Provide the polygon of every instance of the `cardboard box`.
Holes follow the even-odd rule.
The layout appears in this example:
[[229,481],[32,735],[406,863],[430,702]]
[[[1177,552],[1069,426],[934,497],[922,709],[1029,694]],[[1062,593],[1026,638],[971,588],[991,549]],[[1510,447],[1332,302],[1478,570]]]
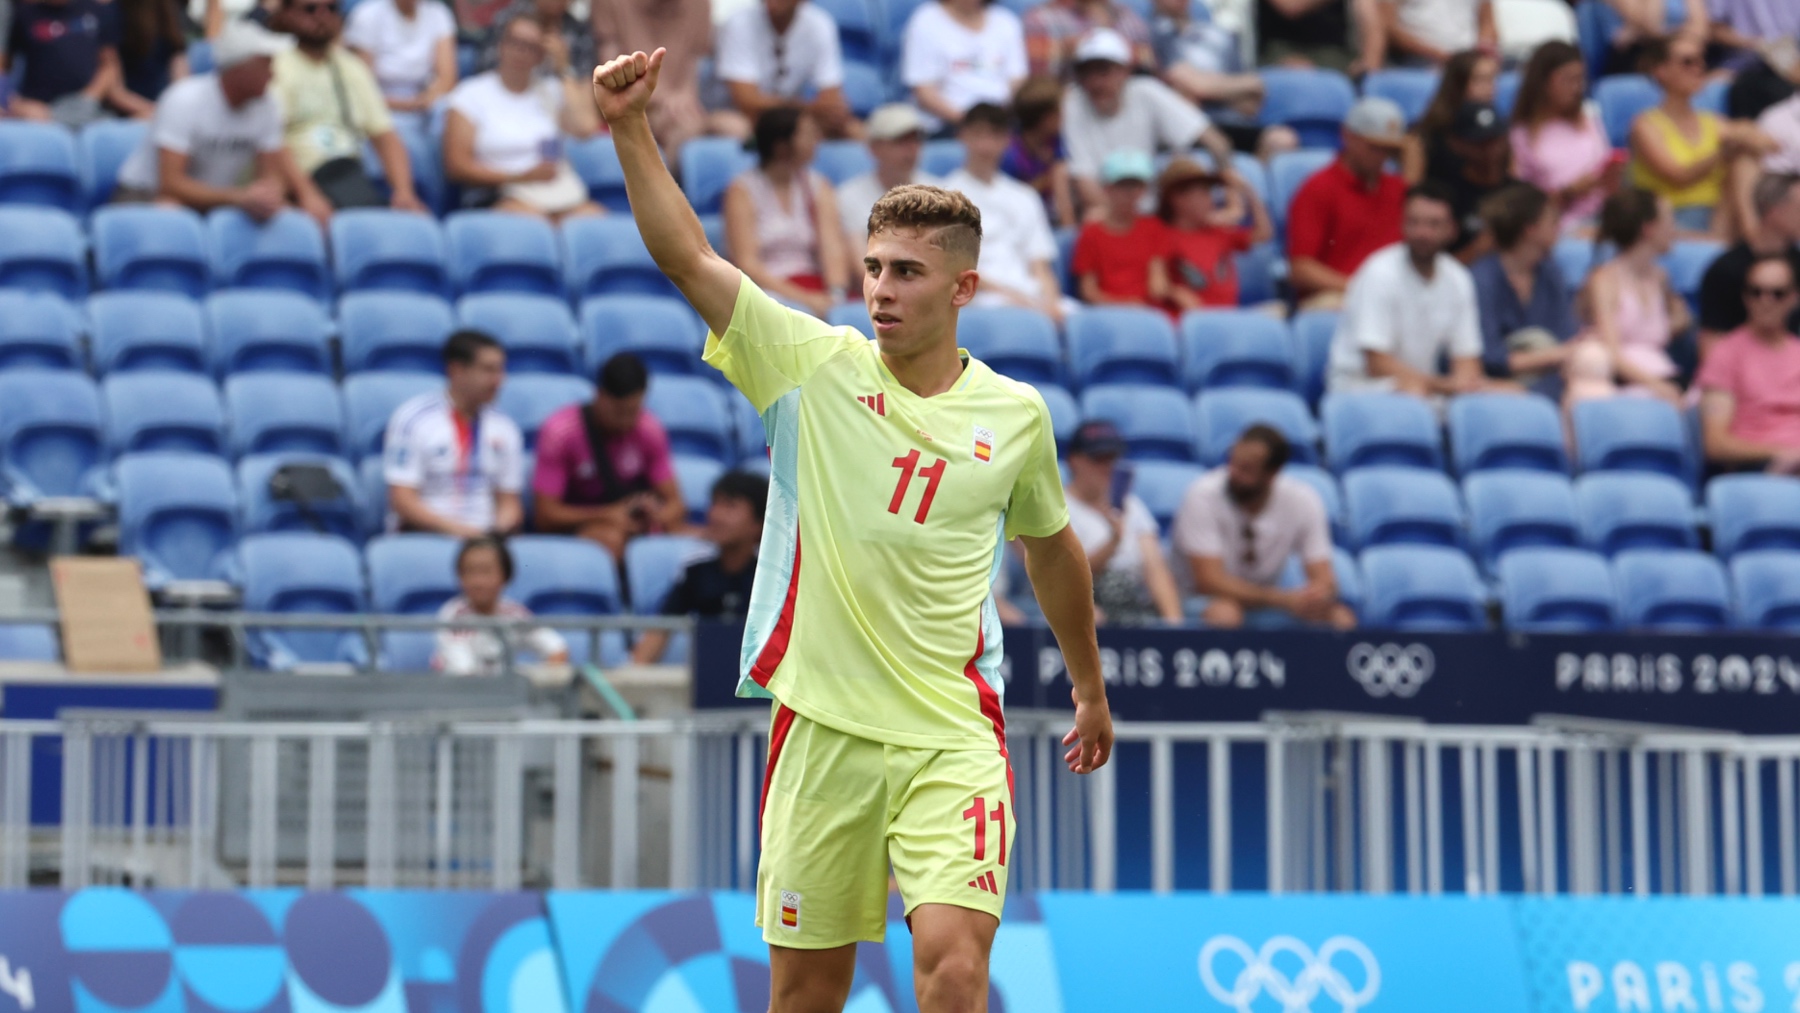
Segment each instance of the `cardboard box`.
[[70,671],[116,673],[161,671],[161,658],[148,595],[144,587],[138,560],[128,558],[57,557],[50,564],[55,599],[60,613],[65,664]]

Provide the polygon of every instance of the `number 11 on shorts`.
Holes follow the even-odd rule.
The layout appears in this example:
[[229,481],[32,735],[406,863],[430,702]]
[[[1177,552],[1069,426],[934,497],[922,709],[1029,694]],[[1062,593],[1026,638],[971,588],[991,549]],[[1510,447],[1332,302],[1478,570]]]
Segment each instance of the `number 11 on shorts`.
[[985,798],[977,796],[970,807],[962,812],[964,820],[975,820],[973,858],[977,861],[985,861],[987,824],[990,819],[996,824],[999,836],[998,864],[1002,867],[1006,865],[1007,848],[1005,810],[1005,804],[997,801],[991,811],[987,809]]

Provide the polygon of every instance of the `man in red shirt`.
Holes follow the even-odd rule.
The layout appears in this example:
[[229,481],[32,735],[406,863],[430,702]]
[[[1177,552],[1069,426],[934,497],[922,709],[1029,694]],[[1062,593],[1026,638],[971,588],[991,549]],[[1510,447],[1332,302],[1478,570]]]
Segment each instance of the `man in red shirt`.
[[1351,275],[1371,253],[1401,240],[1401,221],[1407,186],[1400,176],[1387,170],[1387,163],[1403,145],[1406,118],[1398,105],[1384,98],[1367,97],[1356,102],[1343,123],[1341,157],[1309,179],[1295,192],[1287,217],[1290,280],[1304,309],[1334,308],[1340,304]]

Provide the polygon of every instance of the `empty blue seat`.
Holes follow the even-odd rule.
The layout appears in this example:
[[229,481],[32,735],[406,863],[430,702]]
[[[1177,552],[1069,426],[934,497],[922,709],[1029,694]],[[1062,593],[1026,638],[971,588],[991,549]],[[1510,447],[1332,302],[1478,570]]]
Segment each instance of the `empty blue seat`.
[[1189,403],[1178,390],[1169,387],[1123,384],[1108,384],[1090,387],[1081,394],[1078,422],[1098,418],[1112,421],[1126,441],[1129,457],[1146,460],[1196,461],[1195,425]]
[[875,169],[874,159],[867,146],[860,141],[850,140],[820,142],[811,167],[832,182],[834,186]]
[[206,300],[212,368],[217,376],[246,372],[311,373],[329,377],[333,372],[330,344],[332,326],[320,303],[296,292],[241,289],[216,293]]
[[1403,112],[1409,125],[1417,121],[1425,112],[1438,88],[1439,76],[1438,71],[1422,68],[1386,68],[1369,73],[1363,80],[1362,89],[1364,96],[1385,98],[1397,104]]
[[1705,274],[1712,264],[1724,251],[1724,244],[1714,240],[1682,239],[1674,242],[1669,252],[1660,259],[1667,271],[1671,287],[1688,301],[1690,309],[1696,312],[1699,290]]
[[175,580],[223,580],[229,575],[231,554],[238,537],[238,500],[229,467],[214,456],[174,452],[128,453],[116,463],[115,478],[119,495],[119,553],[140,559],[147,588],[158,590]]
[[[360,554],[351,542],[326,534],[287,532],[244,537],[239,550],[244,585],[243,608],[252,612],[353,615],[367,611]],[[349,624],[345,629],[293,629],[253,628],[247,631],[246,645],[253,660],[263,667],[280,670],[306,665],[366,665],[369,659],[362,632]]]
[[[548,374],[528,374],[509,377],[501,389],[496,402],[497,407],[519,426],[527,451],[535,448],[538,432],[550,415],[571,404],[586,403],[593,399],[595,391],[591,382],[576,376]],[[652,381],[652,389],[658,381]]]
[[[251,454],[239,461],[236,471],[242,512],[243,530],[246,534],[286,531],[321,531],[358,542],[362,541],[363,511],[359,479],[347,461],[335,456],[304,453]],[[289,498],[276,497],[270,486],[271,480],[282,467],[289,464],[310,465],[326,468],[342,493],[327,499],[308,499],[304,506]]]
[[1356,99],[1355,89],[1347,77],[1336,71],[1280,67],[1260,69],[1264,87],[1264,97],[1259,116],[1261,125],[1285,124],[1298,132],[1302,146],[1334,148],[1339,144],[1341,124]]
[[1341,546],[1334,545],[1332,552],[1333,572],[1339,600],[1359,617],[1363,616],[1366,597],[1366,584],[1358,560]]
[[578,302],[590,296],[613,294],[645,294],[680,298],[680,293],[653,261],[634,222],[623,216],[577,218],[565,223],[562,229],[565,275],[570,296]]
[[207,343],[200,304],[177,294],[160,292],[107,292],[91,297],[87,304],[94,369],[102,375],[118,371],[171,370],[208,374]]
[[844,60],[843,65],[843,91],[846,102],[857,117],[865,118],[886,99],[887,87],[880,69],[869,64],[853,60]]
[[[826,322],[835,327],[852,327],[870,339],[874,339],[873,324],[869,317],[867,308],[864,303],[847,301],[833,306],[825,318]],[[966,308],[961,312],[964,318],[972,310]],[[959,317],[959,344],[960,342],[961,321]]]
[[[361,458],[380,454],[390,418],[399,406],[419,394],[443,389],[443,376],[412,372],[370,371],[346,377],[342,389],[346,435],[349,440],[350,457]],[[502,387],[501,398],[505,396],[507,384]]]
[[484,332],[496,338],[506,350],[506,368],[512,374],[546,373],[555,374],[575,374],[581,372],[580,350],[575,321],[566,302],[557,297],[516,293],[489,293],[464,296],[456,305],[459,325]]
[[1522,84],[1522,73],[1516,69],[1501,72],[1496,82],[1495,108],[1502,116],[1510,119]]
[[1800,552],[1789,549],[1759,549],[1742,552],[1731,559],[1729,567],[1736,607],[1736,622],[1739,627],[1792,633],[1800,632]]
[[1257,311],[1203,310],[1186,313],[1182,318],[1180,332],[1185,361],[1184,382],[1189,392],[1211,387],[1256,387],[1291,390],[1296,388],[1292,335],[1283,321]]
[[1669,477],[1653,474],[1601,473],[1581,476],[1574,484],[1584,546],[1610,557],[1624,550],[1644,548],[1692,548],[1698,544],[1688,489]]
[[1289,463],[1281,470],[1281,477],[1305,484],[1318,496],[1330,523],[1333,543],[1348,543],[1348,529],[1341,487],[1336,477],[1330,472],[1315,465]]
[[1270,212],[1278,229],[1284,233],[1290,207],[1296,193],[1307,180],[1336,160],[1336,138],[1329,146],[1308,148],[1276,154],[1271,160],[1269,173],[1271,192]]
[[284,210],[266,222],[258,223],[236,208],[221,207],[207,215],[207,229],[210,235],[212,276],[219,287],[290,290],[322,302],[329,301],[332,291],[323,232],[311,217],[296,210]]
[[[75,310],[60,297],[46,293],[0,289],[0,370],[27,368],[80,370],[83,360],[79,338],[79,318]],[[0,235],[4,235],[4,226],[0,224]]]
[[1470,475],[1463,482],[1475,552],[1490,572],[1505,555],[1533,547],[1577,547],[1580,543],[1580,524],[1572,486],[1564,476],[1514,469],[1495,469]]
[[726,395],[732,414],[740,463],[747,460],[760,460],[766,463],[767,455],[767,438],[761,417],[747,398],[735,389]]
[[101,386],[106,420],[106,444],[110,455],[156,451],[178,451],[200,454],[223,455],[225,451],[225,423],[223,406],[217,389],[210,379],[195,374],[167,371],[144,371],[110,375]]
[[673,466],[689,521],[695,524],[703,524],[710,505],[712,488],[726,471],[726,467],[714,458],[676,452],[673,456]]
[[702,375],[712,372],[700,361],[706,337],[705,325],[685,302],[667,297],[643,295],[609,295],[583,300],[580,312],[580,339],[590,371],[598,369],[615,354],[628,351],[638,356],[652,373]]
[[556,233],[547,221],[528,216],[493,211],[465,211],[453,214],[445,221],[444,232],[452,282],[459,293],[516,292],[549,295],[561,295],[563,277]]
[[1309,403],[1318,405],[1323,395],[1331,345],[1334,337],[1339,315],[1336,311],[1307,311],[1296,314],[1290,324],[1293,335],[1299,390]]
[[229,429],[229,448],[234,458],[249,454],[302,452],[343,457],[348,449],[344,437],[344,413],[337,387],[327,377],[303,374],[251,373],[230,376],[223,385]]
[[74,371],[25,369],[0,372],[0,458],[9,500],[15,505],[28,505],[43,497],[92,497],[103,458],[102,414],[98,390],[91,379]]
[[[394,615],[434,615],[443,604],[461,592],[454,566],[460,543],[452,537],[431,534],[407,533],[380,536],[371,540],[365,548],[364,558],[368,576],[371,607],[376,613]],[[389,630],[382,633],[380,668],[393,671],[428,671],[437,641],[434,632],[426,630]]]
[[1715,476],[1706,486],[1706,503],[1711,525],[1713,550],[1721,557],[1728,559],[1742,551],[1770,549],[1800,550],[1800,480],[1791,477],[1749,474]]
[[77,213],[84,208],[73,134],[58,124],[10,120],[0,122],[0,204],[42,205]]
[[673,376],[656,376],[650,383],[644,407],[656,416],[668,433],[672,451],[709,457],[725,465],[735,463],[737,457],[730,409],[719,386],[711,381],[695,377]]
[[1180,462],[1154,461],[1140,461],[1130,465],[1132,476],[1129,491],[1141,499],[1162,530],[1167,531],[1189,487],[1204,472],[1199,466]]
[[362,528],[366,537],[375,537],[386,531],[389,505],[387,485],[385,479],[385,460],[378,454],[364,458],[357,466],[357,475],[363,507]]
[[1459,550],[1440,546],[1412,545],[1385,545],[1365,550],[1360,557],[1364,602],[1361,620],[1364,626],[1410,631],[1470,631],[1486,629],[1486,592],[1470,559]]
[[[516,570],[508,594],[541,617],[610,615],[621,612],[616,563],[598,544],[582,538],[540,535],[520,535],[508,540]],[[571,660],[579,664],[592,658],[588,633],[564,629],[569,642]],[[605,634],[601,639],[601,661],[608,655],[623,653],[623,638],[616,633]]]
[[1074,398],[1066,389],[1054,385],[1040,384],[1035,386],[1043,400],[1051,420],[1059,455],[1065,450],[1068,442],[1073,436],[1081,421],[1081,410]]
[[89,209],[106,204],[113,196],[119,171],[126,159],[143,143],[150,126],[149,121],[126,119],[99,119],[83,127],[77,139],[77,155],[83,192]]
[[65,299],[77,299],[86,295],[89,287],[86,262],[87,244],[78,221],[67,212],[47,207],[0,207],[0,274],[0,288],[52,294]]
[[1538,633],[1604,632],[1616,626],[1617,602],[1611,570],[1603,556],[1584,550],[1571,548],[1535,547],[1515,550],[1500,560],[1498,571],[1504,626],[1511,631]]
[[1687,427],[1676,408],[1661,400],[1644,397],[1619,397],[1579,402],[1572,410],[1572,423],[1580,469],[1584,472],[1607,471],[1640,471],[1666,475],[1692,485],[1695,468]]
[[56,662],[61,660],[60,643],[57,630],[53,625],[34,623],[0,623],[0,658],[9,661],[29,661]]
[[571,164],[586,185],[591,198],[613,212],[629,213],[630,209],[625,187],[624,176],[613,138],[608,133],[584,139],[565,138],[565,153]]
[[428,216],[384,209],[360,208],[337,211],[330,225],[330,240],[338,288],[343,292],[372,289],[421,292],[448,295],[449,281],[444,237],[436,221]]
[[96,279],[104,288],[166,291],[194,298],[203,297],[211,286],[211,259],[202,219],[190,209],[144,205],[110,205],[95,211],[92,222]]
[[1725,571],[1717,558],[1696,550],[1634,549],[1619,553],[1613,560],[1614,583],[1619,596],[1621,625],[1627,628],[1671,632],[1715,631],[1730,626],[1731,617],[1730,593]]
[[1648,78],[1639,74],[1618,74],[1600,78],[1593,86],[1592,94],[1599,107],[1602,121],[1610,141],[1615,148],[1629,147],[1629,135],[1632,122],[1640,113],[1659,104],[1662,98],[1661,89]]
[[756,158],[741,142],[721,137],[697,137],[683,144],[679,157],[683,190],[696,213],[702,215],[718,213],[721,209],[724,192],[737,175],[755,166]]
[[1100,383],[1132,383],[1179,384],[1181,351],[1167,315],[1147,308],[1110,306],[1084,309],[1070,316],[1066,326],[1073,377],[1078,386]]
[[347,374],[373,370],[414,371],[442,374],[442,348],[445,340],[457,327],[451,304],[438,296],[419,293],[367,291],[347,294],[339,303],[338,324],[344,370]]
[[938,139],[927,141],[922,152],[919,165],[922,172],[942,178],[963,167],[966,155],[962,143],[954,139]]
[[1595,254],[1593,241],[1571,237],[1558,239],[1552,253],[1552,257],[1564,279],[1566,285],[1571,293],[1578,291],[1585,281],[1594,264]]
[[1277,274],[1285,275],[1286,269],[1284,254],[1276,243],[1270,241],[1257,244],[1237,257],[1236,266],[1239,284],[1238,306],[1252,306],[1281,298],[1276,286]]
[[659,615],[667,595],[679,580],[685,567],[691,562],[717,552],[715,545],[698,537],[681,535],[649,535],[631,540],[625,547],[624,568],[632,613],[639,615]]
[[830,15],[837,26],[839,42],[843,58],[874,64],[880,63],[883,53],[883,46],[888,34],[885,15],[881,6],[876,0],[816,0],[820,8]]
[[1380,392],[1333,393],[1322,400],[1321,416],[1326,454],[1332,469],[1341,474],[1356,468],[1381,465],[1413,467],[1437,471],[1443,470],[1442,436],[1435,414],[1423,400],[1406,395]]
[[1287,438],[1291,449],[1290,460],[1301,463],[1317,463],[1318,428],[1304,402],[1293,392],[1244,388],[1202,391],[1195,400],[1199,450],[1202,464],[1215,464],[1225,461],[1231,447],[1248,426],[1259,423],[1271,425]]
[[1060,384],[1064,373],[1062,347],[1054,321],[1042,313],[1023,307],[968,307],[961,311],[958,321],[958,343],[996,372],[1032,385]]
[[1462,504],[1455,488],[1445,475],[1418,469],[1380,466],[1358,469],[1344,476],[1342,482],[1351,543],[1360,548],[1393,544],[1415,544],[1457,547],[1464,545]]
[[1542,397],[1510,394],[1470,394],[1451,399],[1448,412],[1448,425],[1453,462],[1458,473],[1464,475],[1487,469],[1526,469],[1566,474],[1568,469],[1565,439],[1558,410],[1552,402]]

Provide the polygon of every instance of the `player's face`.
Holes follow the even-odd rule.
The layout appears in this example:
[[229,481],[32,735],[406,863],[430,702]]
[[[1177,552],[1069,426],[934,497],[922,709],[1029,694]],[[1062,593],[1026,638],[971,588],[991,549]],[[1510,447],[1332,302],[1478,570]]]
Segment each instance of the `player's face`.
[[884,355],[908,357],[925,351],[942,342],[955,343],[956,310],[974,298],[978,277],[971,264],[964,264],[930,241],[929,233],[914,229],[882,231],[870,236],[864,260],[863,293],[878,344]]
[[506,581],[498,555],[490,549],[483,548],[468,552],[463,558],[458,574],[463,596],[476,611],[486,613],[495,610]]

